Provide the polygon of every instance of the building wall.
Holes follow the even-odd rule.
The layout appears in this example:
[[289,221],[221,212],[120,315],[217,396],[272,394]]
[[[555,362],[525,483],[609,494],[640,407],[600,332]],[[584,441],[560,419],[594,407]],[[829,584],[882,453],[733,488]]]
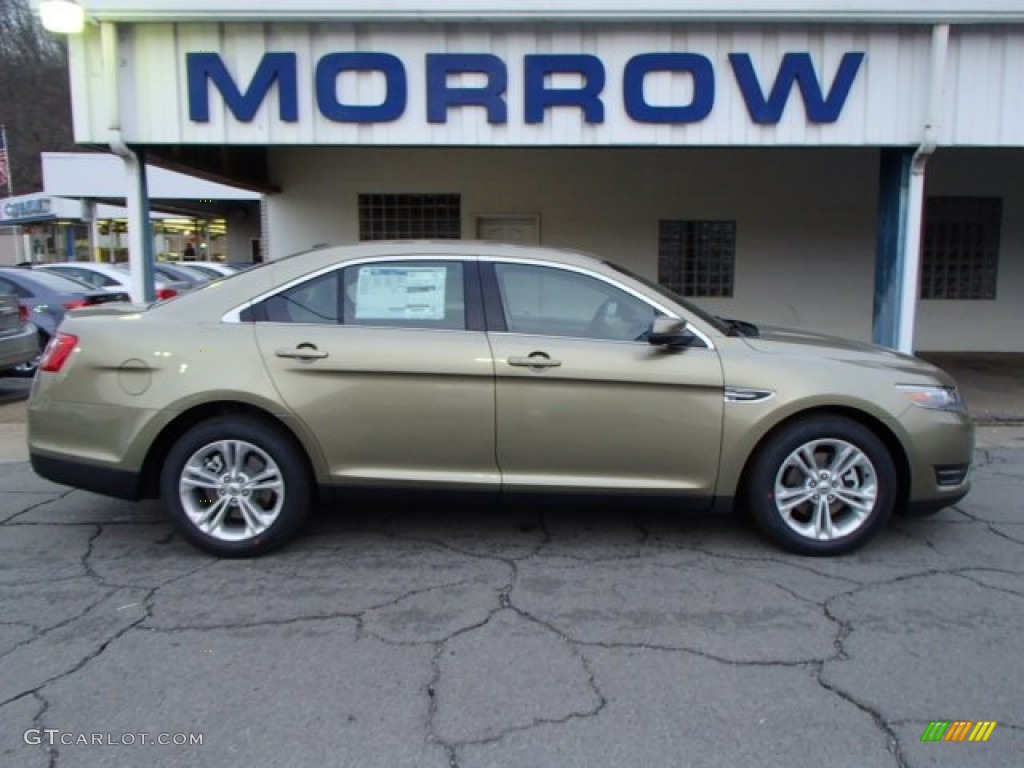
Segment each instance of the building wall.
[[[272,151],[273,180],[288,192],[268,200],[269,256],[276,257],[317,245],[358,241],[358,194],[363,193],[459,193],[462,197],[462,237],[475,238],[475,216],[490,214],[538,214],[541,241],[545,245],[588,250],[616,261],[656,279],[659,219],[736,219],[737,225],[735,296],[730,299],[701,299],[701,304],[721,315],[872,340],[878,157],[874,150],[826,149],[426,149],[316,148]],[[1002,196],[1004,201],[999,281],[996,301],[922,301],[918,310],[917,350],[1024,351],[1024,333],[1015,332],[1024,311],[1024,150],[940,150],[928,167],[928,194]]]
[[584,249],[612,259],[650,277],[657,277],[658,225],[659,219],[735,219],[737,223],[735,298],[701,301],[704,306],[724,315],[836,333],[867,340],[871,338],[878,158],[875,150],[565,149],[317,149],[276,150],[272,154],[273,179],[287,193],[268,199],[270,254],[273,258],[322,243],[333,244],[358,241],[357,197],[361,193],[461,193],[464,238],[475,237],[475,216],[483,214],[539,214],[542,245]]
[[[298,23],[234,24],[211,21],[204,24],[135,24],[123,26],[120,38],[122,127],[126,141],[143,144],[549,146],[554,145],[879,146],[917,143],[926,120],[931,32],[926,25],[634,23],[628,24],[547,23],[405,24]],[[943,144],[1024,146],[1024,100],[1018,98],[1018,73],[1024,62],[1024,30],[1012,25],[955,25],[950,33],[948,75],[940,96],[938,131]],[[584,120],[578,108],[554,108],[537,123],[523,119],[528,91],[524,57],[536,54],[584,54],[594,57],[601,72],[601,114]],[[451,108],[439,124],[427,116],[432,90],[426,64],[428,54],[481,54],[492,54],[507,86],[500,89],[507,114],[490,118],[480,106]],[[98,27],[87,27],[85,33],[68,38],[76,141],[106,144],[109,125],[101,39]],[[807,101],[792,92],[782,113],[766,123],[752,120],[750,108],[772,89],[788,55],[811,57],[821,96],[836,95],[840,109],[832,118],[811,119]],[[627,116],[627,62],[646,54],[670,52],[699,56],[701,74],[653,68],[640,88],[648,105],[686,107],[709,100],[707,114],[639,121]],[[351,51],[395,57],[402,86],[398,113],[385,116],[337,114],[336,106],[374,107],[387,101],[386,79],[378,64],[339,73],[321,94],[315,73],[324,58]],[[250,117],[229,109],[220,89],[208,86],[199,63],[189,76],[188,56],[212,57],[209,63],[230,78],[239,94],[252,92],[259,106]],[[266,54],[295,56],[278,71],[274,89],[250,88]],[[848,89],[832,89],[843,61],[861,56]],[[748,56],[755,78],[744,88],[730,55]],[[451,74],[452,87],[479,88],[481,79],[473,72]],[[579,87],[580,75],[553,75],[557,88]]]
[[246,262],[251,261],[252,251],[252,240],[261,238],[260,217],[260,208],[258,202],[245,207],[234,210],[228,215],[227,224],[227,245],[226,252],[228,261],[239,261]]
[[1024,351],[1024,214],[1024,150],[939,150],[928,164],[926,194],[949,196],[997,196],[1003,199],[1001,238],[996,299],[991,301],[921,301],[915,342],[918,350]]
[[0,265],[15,265],[21,258],[19,242],[18,244],[19,237],[13,228],[8,228],[0,227]]

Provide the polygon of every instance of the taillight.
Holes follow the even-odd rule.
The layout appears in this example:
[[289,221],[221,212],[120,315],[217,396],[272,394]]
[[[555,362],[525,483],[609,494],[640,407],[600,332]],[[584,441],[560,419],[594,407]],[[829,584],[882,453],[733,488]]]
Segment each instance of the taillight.
[[177,295],[177,291],[173,289],[167,288],[161,288],[156,290],[156,298],[159,300],[164,300],[172,298]]
[[19,322],[24,325],[28,323],[29,319],[28,310],[26,306],[19,304],[19,310],[18,308],[19,318]]
[[71,310],[83,307],[88,306],[90,302],[84,299],[78,299],[64,302],[63,306],[68,310]]
[[52,337],[42,354],[39,364],[39,369],[48,372],[60,372],[68,358],[78,344],[78,337],[59,331],[56,336]]

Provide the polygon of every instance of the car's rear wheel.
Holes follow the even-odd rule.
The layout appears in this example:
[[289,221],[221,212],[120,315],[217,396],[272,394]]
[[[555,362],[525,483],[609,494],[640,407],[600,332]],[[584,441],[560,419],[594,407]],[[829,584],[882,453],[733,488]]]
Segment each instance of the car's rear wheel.
[[892,513],[897,495],[897,473],[889,451],[873,432],[856,422],[839,416],[822,416],[807,418],[787,425],[770,437],[755,456],[747,477],[746,498],[753,520],[770,539],[786,550],[805,555],[839,555],[860,547],[881,530]]
[[249,417],[224,416],[200,423],[181,436],[170,450],[161,473],[161,490],[166,510],[187,539],[203,550],[220,556],[245,557],[262,555],[279,547],[293,537],[307,516],[312,499],[311,480],[308,468],[295,441],[273,426]]

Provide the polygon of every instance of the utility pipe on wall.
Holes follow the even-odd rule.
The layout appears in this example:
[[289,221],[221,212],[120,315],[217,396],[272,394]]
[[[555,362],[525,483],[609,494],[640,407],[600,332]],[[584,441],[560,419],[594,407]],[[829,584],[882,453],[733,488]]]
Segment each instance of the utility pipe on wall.
[[907,224],[904,245],[905,267],[902,279],[900,310],[898,314],[897,347],[899,351],[909,354],[914,352],[914,335],[919,293],[921,265],[921,240],[924,206],[925,172],[928,160],[937,148],[939,115],[942,105],[949,40],[949,24],[939,24],[932,28],[930,59],[930,87],[922,142],[914,154],[911,164],[908,193]]
[[129,292],[133,302],[148,303],[155,300],[153,275],[152,240],[150,236],[149,209],[145,162],[124,142],[121,127],[120,80],[119,74],[120,66],[116,24],[104,21],[100,26],[105,90],[107,97],[109,144],[111,151],[123,160],[129,184],[126,194],[126,207],[128,212],[129,268],[130,273]]

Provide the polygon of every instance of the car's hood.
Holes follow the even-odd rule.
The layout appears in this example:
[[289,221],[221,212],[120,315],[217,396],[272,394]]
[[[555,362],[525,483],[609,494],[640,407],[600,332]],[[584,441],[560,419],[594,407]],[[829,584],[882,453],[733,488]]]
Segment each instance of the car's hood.
[[940,369],[924,360],[878,345],[801,330],[768,326],[759,326],[759,336],[745,338],[746,343],[755,350],[765,353],[805,355],[855,363],[859,365],[870,365],[920,374],[930,374],[944,380],[948,378]]

